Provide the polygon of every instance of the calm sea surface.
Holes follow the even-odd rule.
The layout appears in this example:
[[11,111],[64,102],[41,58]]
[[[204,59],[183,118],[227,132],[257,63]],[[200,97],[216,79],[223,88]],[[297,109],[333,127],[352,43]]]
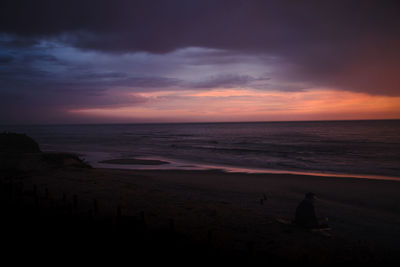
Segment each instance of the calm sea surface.
[[[297,172],[309,172],[333,174],[359,174],[400,177],[400,120],[385,121],[289,122],[247,123],[139,124],[70,125],[0,126],[0,131],[10,131],[28,134],[38,141],[43,151],[66,151],[79,153],[95,166],[101,166],[97,162],[104,159],[121,158],[147,158],[168,160],[172,164],[160,166],[158,168],[192,168],[211,167],[252,171],[266,171],[271,170]],[[143,168],[146,166],[129,166],[133,168]]]

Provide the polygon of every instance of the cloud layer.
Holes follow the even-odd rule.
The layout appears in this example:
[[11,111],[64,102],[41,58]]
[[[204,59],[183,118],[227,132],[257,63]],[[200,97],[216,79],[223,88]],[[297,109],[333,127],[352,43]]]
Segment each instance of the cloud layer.
[[400,6],[397,1],[310,1],[212,0],[192,1],[180,0],[158,1],[153,0],[133,1],[123,0],[53,1],[49,0],[27,1],[4,0],[0,4],[0,90],[2,110],[9,118],[18,117],[16,110],[42,109],[35,117],[40,117],[52,110],[62,113],[71,108],[131,105],[145,103],[144,99],[126,97],[131,92],[145,92],[169,90],[211,90],[216,88],[253,89],[264,91],[303,92],[324,88],[381,96],[400,96],[400,54],[398,48],[400,44]]

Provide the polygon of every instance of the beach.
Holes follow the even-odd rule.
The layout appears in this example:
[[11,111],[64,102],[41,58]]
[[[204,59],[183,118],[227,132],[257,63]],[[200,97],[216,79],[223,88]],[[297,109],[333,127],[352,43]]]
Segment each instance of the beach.
[[181,0],[79,1],[6,1],[0,3],[0,238],[2,265],[41,266],[116,266],[120,265],[157,266],[352,266],[400,266],[400,58],[400,1],[269,1],[251,0],[185,1]]
[[[171,229],[189,238],[194,242],[207,243],[215,250],[220,251],[251,253],[258,262],[265,262],[270,256],[289,259],[289,262],[296,262],[305,257],[311,262],[317,263],[354,261],[373,265],[381,260],[394,260],[398,248],[396,243],[400,235],[400,215],[399,198],[400,182],[381,180],[308,176],[304,175],[228,173],[216,170],[193,171],[177,170],[129,170],[64,167],[33,172],[14,178],[13,183],[22,184],[25,191],[35,187],[39,196],[51,198],[53,202],[74,201],[75,208],[81,212],[93,211],[93,203],[96,203],[96,218],[115,218],[115,216],[140,217],[146,221],[147,231],[162,229]],[[320,232],[314,232],[280,222],[282,218],[289,221],[293,218],[296,207],[307,192],[313,192],[317,195],[316,210],[317,216],[328,217],[331,229],[328,236]],[[5,175],[3,181],[10,181]]]

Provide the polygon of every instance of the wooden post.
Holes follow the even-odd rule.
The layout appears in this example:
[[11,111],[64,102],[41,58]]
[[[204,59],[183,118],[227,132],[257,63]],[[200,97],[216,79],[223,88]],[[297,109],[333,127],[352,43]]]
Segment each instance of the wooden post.
[[145,220],[145,216],[144,211],[141,211],[140,214],[141,221],[144,222]]
[[20,190],[21,196],[23,194],[24,190],[24,184],[22,181],[20,184]]
[[145,229],[147,226],[146,227],[145,212],[143,211],[140,212],[140,217],[143,228]]
[[45,198],[46,200],[49,199],[49,191],[47,187],[45,189]]
[[122,227],[121,228],[122,224],[122,209],[120,205],[118,205],[117,208],[117,212],[114,225],[116,233],[121,233]]
[[169,220],[169,228],[171,232],[174,232],[175,230],[175,224],[173,219],[171,217]]
[[252,256],[254,253],[254,243],[252,242],[248,242],[247,245],[248,252],[248,256]]
[[210,229],[209,228],[207,235],[207,241],[208,245],[212,245],[211,244],[213,237],[213,231]]
[[37,186],[38,185],[34,184],[33,189],[33,195],[35,203],[35,206],[38,207],[39,205],[39,200],[37,192]]
[[118,205],[117,208],[116,220],[115,223],[116,221],[117,230],[121,230],[119,229],[118,229],[122,222],[122,210],[121,206]]
[[73,195],[73,209],[76,210],[78,205],[77,195]]
[[122,210],[121,206],[118,206],[117,209],[117,218],[120,219],[122,215]]
[[35,183],[33,186],[33,195],[36,196],[37,196],[37,186]]
[[94,215],[97,215],[98,211],[98,203],[97,199],[94,199],[93,204],[94,211]]

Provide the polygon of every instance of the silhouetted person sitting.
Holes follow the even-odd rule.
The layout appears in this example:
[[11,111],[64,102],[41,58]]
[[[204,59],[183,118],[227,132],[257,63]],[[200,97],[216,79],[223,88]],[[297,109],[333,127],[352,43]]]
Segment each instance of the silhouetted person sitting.
[[300,203],[296,209],[295,222],[298,225],[307,228],[326,228],[329,226],[326,224],[327,218],[324,219],[325,224],[321,224],[318,220],[315,213],[314,204],[316,197],[314,193],[309,192],[305,196],[304,200]]

